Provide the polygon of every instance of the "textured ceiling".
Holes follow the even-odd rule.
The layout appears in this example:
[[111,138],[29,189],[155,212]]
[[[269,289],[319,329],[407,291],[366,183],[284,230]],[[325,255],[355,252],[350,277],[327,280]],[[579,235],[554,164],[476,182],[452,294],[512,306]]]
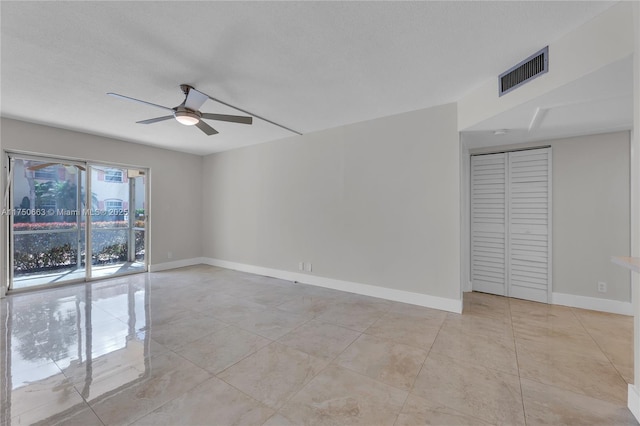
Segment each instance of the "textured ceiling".
[[[108,97],[106,92],[115,92],[173,108],[184,99],[177,85],[187,83],[212,96],[305,133],[459,100],[464,94],[613,5],[606,2],[180,2],[1,2],[1,115],[9,117],[193,153],[205,154],[287,137],[293,134],[257,119],[252,126],[210,122],[221,134],[208,136],[171,120],[151,125],[135,125],[135,121],[165,115],[161,110]],[[236,113],[210,100],[200,110],[217,113]]]

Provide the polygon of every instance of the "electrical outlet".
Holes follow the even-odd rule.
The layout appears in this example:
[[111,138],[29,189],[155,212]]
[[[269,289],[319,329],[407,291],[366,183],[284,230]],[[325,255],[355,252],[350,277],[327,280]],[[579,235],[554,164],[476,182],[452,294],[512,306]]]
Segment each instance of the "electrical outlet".
[[298,267],[299,271],[304,271],[305,267],[304,262],[299,262]]
[[607,291],[607,283],[605,282],[598,282],[597,287],[597,291],[601,293],[606,293]]
[[173,257],[173,254],[170,250],[167,254],[167,258],[170,259]]
[[308,272],[312,272],[312,264],[310,262],[305,264],[306,268],[305,267],[307,273]]

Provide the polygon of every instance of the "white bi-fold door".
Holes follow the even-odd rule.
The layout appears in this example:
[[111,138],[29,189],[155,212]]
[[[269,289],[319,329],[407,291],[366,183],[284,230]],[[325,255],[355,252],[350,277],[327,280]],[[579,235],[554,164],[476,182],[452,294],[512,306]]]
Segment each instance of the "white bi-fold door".
[[551,292],[551,148],[541,148],[528,150],[472,156],[471,161],[471,276],[473,290],[548,303]]

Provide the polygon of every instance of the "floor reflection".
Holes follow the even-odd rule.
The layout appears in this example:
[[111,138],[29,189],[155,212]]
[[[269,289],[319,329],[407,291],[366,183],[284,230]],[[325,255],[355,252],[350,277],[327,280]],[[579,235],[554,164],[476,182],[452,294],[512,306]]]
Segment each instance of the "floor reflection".
[[121,389],[145,379],[149,373],[150,342],[148,330],[149,318],[149,285],[147,273],[132,278],[72,286],[51,292],[16,295],[2,300],[2,334],[0,341],[2,373],[0,379],[1,395],[0,421],[2,425],[39,423],[43,424],[64,423],[72,416],[77,416],[87,401],[98,401]]
[[[62,284],[71,281],[83,281],[86,277],[86,271],[84,267],[75,269],[55,270],[56,271],[16,274],[13,278],[12,289],[20,289],[32,287]],[[106,278],[119,275],[142,272],[146,270],[146,264],[141,261],[136,261],[132,262],[120,262],[112,264],[102,265],[93,265],[91,269],[91,278]]]

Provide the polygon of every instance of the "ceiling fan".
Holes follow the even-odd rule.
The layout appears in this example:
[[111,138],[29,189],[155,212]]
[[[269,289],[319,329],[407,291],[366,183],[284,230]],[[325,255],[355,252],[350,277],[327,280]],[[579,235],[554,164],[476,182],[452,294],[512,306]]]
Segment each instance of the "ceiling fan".
[[252,117],[209,113],[203,113],[198,110],[207,99],[211,99],[209,96],[195,89],[191,85],[183,84],[179,86],[185,95],[185,100],[178,106],[171,108],[114,93],[106,93],[111,96],[148,105],[167,110],[172,112],[172,115],[165,116],[139,121],[136,123],[143,124],[150,124],[175,118],[180,123],[184,125],[190,126],[194,125],[207,135],[213,135],[219,132],[203,121],[203,119],[215,120],[245,124],[252,124]]

